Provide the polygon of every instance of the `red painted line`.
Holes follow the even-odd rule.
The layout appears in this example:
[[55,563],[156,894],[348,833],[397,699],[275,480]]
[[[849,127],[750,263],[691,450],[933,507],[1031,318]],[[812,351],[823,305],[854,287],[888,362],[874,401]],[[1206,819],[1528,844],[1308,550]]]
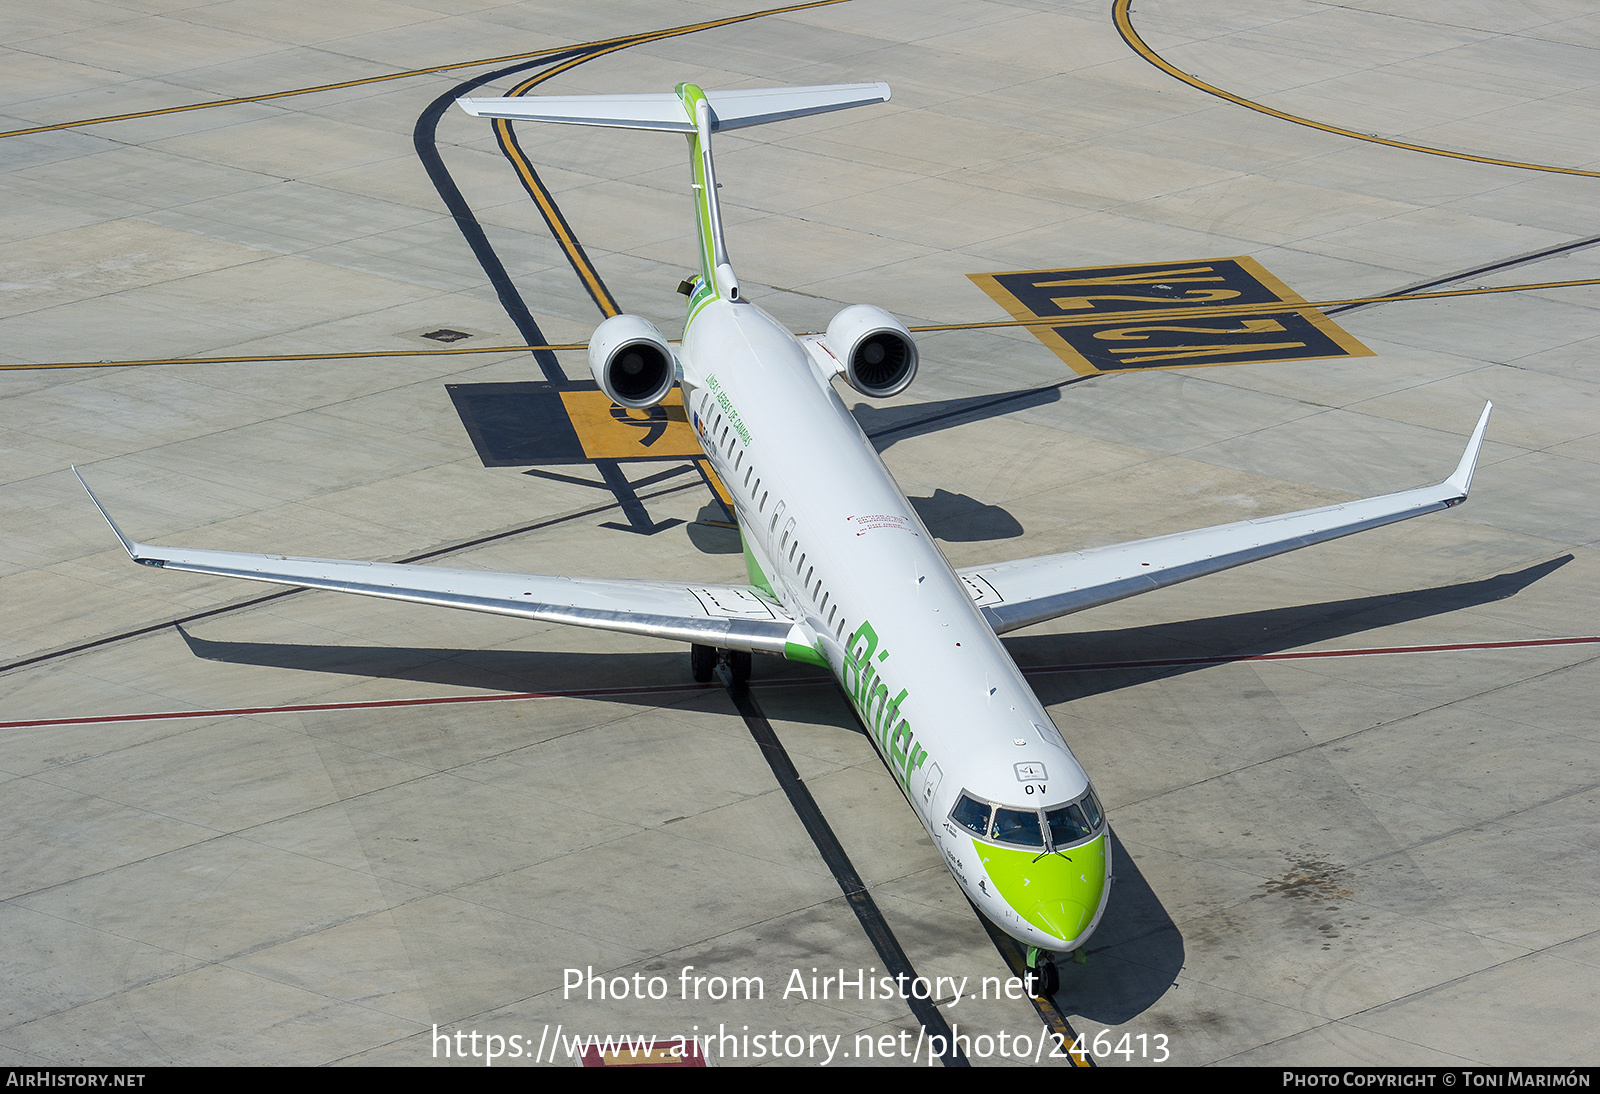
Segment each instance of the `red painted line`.
[[[386,700],[232,708],[24,720],[0,722],[0,729],[12,729],[159,720],[197,719],[264,714],[301,713],[458,704],[470,704],[569,697],[584,698],[679,693],[719,689],[718,683],[686,684],[562,690]],[[1579,636],[1563,638],[1287,652],[1252,655],[1226,655],[1035,666],[1023,669],[1024,675],[1192,666],[1244,662],[1532,648],[1600,643],[1600,636]],[[814,676],[754,682],[753,687],[806,686],[833,682],[831,677]]]
[[1446,652],[1493,650],[1600,643],[1600,636],[1579,636],[1548,639],[1520,640],[1496,642],[1464,643],[1289,652],[1252,655],[1228,655],[1037,666],[1022,669],[1025,675],[1067,672],[1117,670],[1205,665],[1230,663]]
[[193,719],[278,713],[296,713],[473,703],[483,703],[565,697],[598,697],[711,690],[719,684],[689,684],[566,690],[560,691],[513,693],[331,703],[141,713],[133,714],[0,722],[0,729],[156,720]]

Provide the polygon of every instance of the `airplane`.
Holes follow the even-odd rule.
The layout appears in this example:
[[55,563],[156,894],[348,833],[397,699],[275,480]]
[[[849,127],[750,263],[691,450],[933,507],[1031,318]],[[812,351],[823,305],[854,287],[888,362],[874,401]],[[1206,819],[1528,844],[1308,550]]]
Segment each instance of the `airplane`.
[[1454,506],[1466,498],[1492,406],[1487,404],[1452,475],[1436,486],[1142,540],[954,570],[839,397],[836,378],[867,397],[887,398],[905,391],[918,372],[918,349],[905,325],[881,308],[857,304],[840,310],[821,336],[796,337],[742,293],[725,247],[711,149],[712,133],[888,101],[891,89],[882,83],[710,92],[686,82],[669,94],[464,98],[458,104],[473,116],[678,132],[689,140],[700,271],[678,287],[688,298],[682,341],[676,350],[647,319],[626,313],[602,321],[588,345],[589,367],[599,387],[622,408],[649,408],[679,387],[701,446],[733,498],[749,583],[723,584],[529,575],[150,546],[127,538],[90,490],[90,497],[134,561],[149,566],[480,611],[689,643],[693,679],[706,683],[721,663],[736,687],[749,678],[754,652],[827,668],[841,684],[878,752],[962,889],[980,911],[1025,948],[1030,991],[1048,997],[1059,989],[1056,955],[1079,955],[1106,911],[1113,867],[1106,814],[1085,772],[998,638],[1007,632],[1228,568]]

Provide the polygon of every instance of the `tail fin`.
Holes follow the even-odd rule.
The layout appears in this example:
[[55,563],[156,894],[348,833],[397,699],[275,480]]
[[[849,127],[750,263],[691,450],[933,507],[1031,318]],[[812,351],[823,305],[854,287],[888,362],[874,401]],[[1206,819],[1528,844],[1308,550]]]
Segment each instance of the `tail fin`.
[[681,84],[670,94],[464,98],[456,101],[466,113],[479,117],[685,133],[690,141],[700,245],[701,290],[690,299],[691,315],[712,296],[737,301],[737,281],[726,254],[709,144],[710,133],[889,101],[890,86],[878,83],[706,92],[695,84]]

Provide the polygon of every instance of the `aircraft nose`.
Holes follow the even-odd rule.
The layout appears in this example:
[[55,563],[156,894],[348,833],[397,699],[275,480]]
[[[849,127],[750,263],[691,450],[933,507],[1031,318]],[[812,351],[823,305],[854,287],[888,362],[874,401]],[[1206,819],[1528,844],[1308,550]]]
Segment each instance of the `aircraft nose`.
[[1088,843],[1040,856],[982,844],[979,851],[988,874],[1002,897],[1027,923],[1066,944],[1080,945],[1102,905],[1106,887],[1106,837],[1104,833]]
[[1088,844],[1071,849],[1063,855],[1048,856],[1058,861],[1036,899],[1032,918],[1049,933],[1066,941],[1081,941],[1093,922],[1101,904],[1105,885],[1104,841],[1104,836]]

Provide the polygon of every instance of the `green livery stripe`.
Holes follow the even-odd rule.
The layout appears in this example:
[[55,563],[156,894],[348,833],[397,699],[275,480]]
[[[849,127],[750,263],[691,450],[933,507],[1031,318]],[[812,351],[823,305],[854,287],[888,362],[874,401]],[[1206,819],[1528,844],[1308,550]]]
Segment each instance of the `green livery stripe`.
[[777,600],[777,594],[755,558],[748,543],[742,523],[739,529],[744,558],[750,583],[755,587]]
[[826,658],[818,651],[812,647],[792,642],[786,642],[784,654],[786,659],[809,664],[824,668],[829,668]]
[[1008,904],[1031,925],[1065,942],[1080,937],[1093,920],[1101,902],[1105,884],[1105,833],[1091,842],[1039,857],[1039,851],[1000,847],[973,839],[973,844],[991,882]]
[[[719,293],[715,282],[714,219],[711,204],[715,199],[713,178],[707,168],[708,149],[702,144],[702,135],[697,131],[688,135],[692,160],[697,224],[699,236],[701,274],[704,286],[709,286],[714,297]],[[705,92],[696,84],[684,83],[677,86],[675,90],[691,123],[698,125],[697,111],[699,102],[705,99]]]

